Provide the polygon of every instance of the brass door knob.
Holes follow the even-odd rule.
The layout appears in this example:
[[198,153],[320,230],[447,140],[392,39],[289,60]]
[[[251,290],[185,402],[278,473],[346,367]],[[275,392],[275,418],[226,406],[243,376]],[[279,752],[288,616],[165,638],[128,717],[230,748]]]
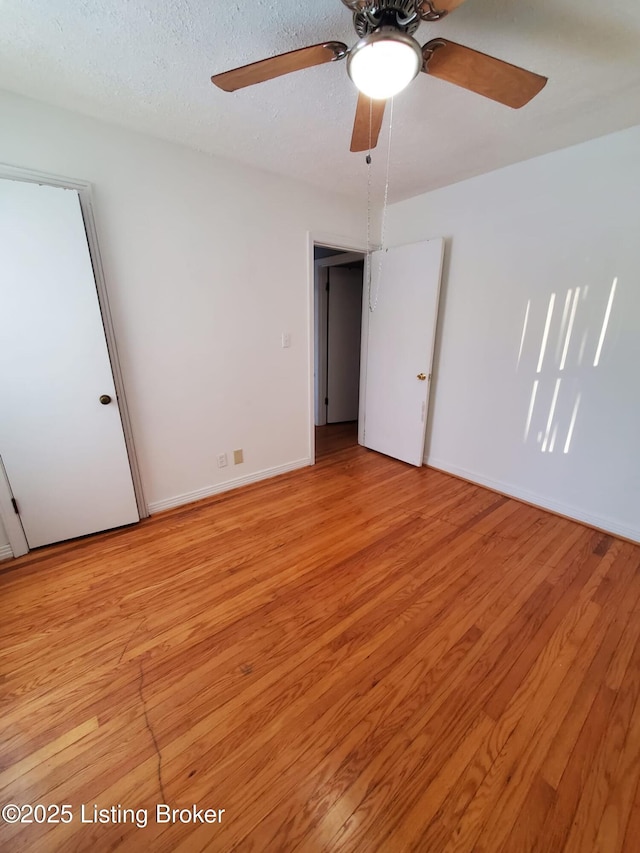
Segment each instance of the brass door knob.
[[112,400],[111,396],[105,394],[100,396],[99,400],[101,404],[106,405],[110,404]]
[[426,380],[427,376],[423,373],[419,373],[417,376],[418,379],[422,381]]

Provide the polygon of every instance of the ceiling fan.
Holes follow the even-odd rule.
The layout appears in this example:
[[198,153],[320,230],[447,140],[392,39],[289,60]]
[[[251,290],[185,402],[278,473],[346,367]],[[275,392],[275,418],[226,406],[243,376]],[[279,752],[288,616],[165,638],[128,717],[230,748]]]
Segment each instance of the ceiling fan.
[[329,41],[285,53],[212,76],[211,81],[220,88],[229,92],[296,71],[347,57],[347,72],[359,91],[350,151],[364,151],[376,146],[382,123],[386,100],[404,89],[421,71],[513,108],[520,108],[530,101],[546,84],[547,78],[445,39],[435,37],[421,47],[413,36],[422,21],[434,22],[441,19],[462,4],[465,0],[341,0],[353,13],[353,22],[359,41],[351,48],[342,42]]

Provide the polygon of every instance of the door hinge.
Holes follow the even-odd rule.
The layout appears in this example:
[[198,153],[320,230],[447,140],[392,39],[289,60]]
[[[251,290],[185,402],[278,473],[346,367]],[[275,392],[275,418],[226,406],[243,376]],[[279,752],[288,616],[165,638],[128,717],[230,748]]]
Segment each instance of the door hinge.
[[329,402],[328,397],[325,397],[325,405],[328,405]]
[[12,505],[15,513],[19,515],[19,510],[18,505],[16,500],[12,496],[11,501]]

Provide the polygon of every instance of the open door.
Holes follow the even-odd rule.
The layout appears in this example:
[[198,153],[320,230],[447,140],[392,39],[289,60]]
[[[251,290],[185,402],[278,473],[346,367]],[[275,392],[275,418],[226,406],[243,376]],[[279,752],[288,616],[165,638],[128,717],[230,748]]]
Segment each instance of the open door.
[[371,261],[372,277],[372,292],[363,313],[366,345],[363,446],[420,467],[423,461],[431,372],[444,246],[444,240],[440,238],[373,253]]
[[10,180],[0,180],[0,301],[3,321],[0,333],[0,456],[29,549],[134,522],[139,519],[128,456],[78,195],[76,191]]

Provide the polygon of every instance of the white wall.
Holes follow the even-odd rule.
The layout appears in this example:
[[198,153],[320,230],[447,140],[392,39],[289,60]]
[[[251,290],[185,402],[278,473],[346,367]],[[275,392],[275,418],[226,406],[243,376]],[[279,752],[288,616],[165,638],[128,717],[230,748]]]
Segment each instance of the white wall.
[[[500,170],[391,206],[389,213],[389,244],[394,245],[437,236],[448,237],[430,429],[425,458],[429,464],[640,541],[640,238],[640,127],[625,131]],[[598,367],[594,362],[614,277],[617,284]],[[543,334],[552,293],[555,297],[543,365],[537,373]],[[564,367],[560,369],[576,288],[580,289]],[[524,440],[528,413],[535,380],[538,384],[529,432]],[[568,452],[564,453],[577,396],[581,395]],[[530,313],[521,354],[518,359],[527,304]],[[569,290],[571,300],[563,328],[562,319]],[[553,413],[551,409],[557,380],[561,380]],[[549,437],[544,447],[551,412]]]
[[[218,490],[226,484],[310,462],[310,440],[309,244],[307,231],[363,242],[365,207],[309,187],[16,96],[0,92],[0,163],[92,181],[98,234],[146,498],[152,510]],[[217,469],[217,454],[243,448],[245,464]],[[292,347],[281,349],[281,331],[291,332]]]

